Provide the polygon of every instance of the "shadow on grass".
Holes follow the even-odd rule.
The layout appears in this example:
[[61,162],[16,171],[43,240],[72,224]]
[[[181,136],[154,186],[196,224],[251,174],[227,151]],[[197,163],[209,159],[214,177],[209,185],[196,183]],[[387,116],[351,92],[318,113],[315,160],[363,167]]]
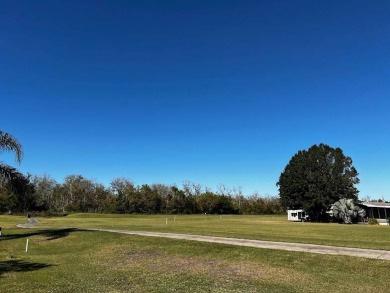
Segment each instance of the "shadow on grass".
[[25,272],[37,270],[52,266],[50,264],[38,263],[32,263],[24,261],[18,260],[9,260],[7,261],[0,261],[0,276],[1,278],[4,273],[11,272]]
[[67,237],[70,233],[75,232],[87,232],[85,231],[92,232],[88,230],[79,229],[75,228],[67,228],[65,229],[47,229],[26,233],[10,234],[8,235],[4,233],[3,236],[0,237],[0,241],[11,240],[40,235],[45,236],[48,238],[45,240],[53,240],[65,237]]

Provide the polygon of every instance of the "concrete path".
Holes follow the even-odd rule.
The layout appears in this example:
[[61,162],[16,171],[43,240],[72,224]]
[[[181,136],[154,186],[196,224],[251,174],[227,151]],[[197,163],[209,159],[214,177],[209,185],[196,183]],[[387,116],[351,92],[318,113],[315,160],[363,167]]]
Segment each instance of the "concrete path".
[[278,242],[271,241],[253,240],[234,238],[230,238],[210,236],[206,236],[182,234],[138,231],[115,230],[107,229],[86,229],[93,231],[100,231],[133,235],[156,237],[184,240],[197,241],[215,243],[233,245],[258,248],[273,249],[313,253],[322,254],[351,256],[383,260],[390,260],[390,251],[369,249],[353,248],[330,246],[298,243]]
[[[213,236],[206,236],[186,234],[165,233],[157,232],[136,231],[103,229],[91,229],[84,229],[82,230],[98,231],[143,236],[167,238],[173,239],[195,241],[214,243],[251,247],[257,248],[272,249],[312,253],[334,255],[339,255],[350,256],[390,261],[390,251],[382,250],[368,249],[341,247],[298,243],[280,242],[234,238],[219,237]],[[33,226],[38,223],[38,220],[34,218],[29,218],[27,223],[16,225],[21,228],[37,228]]]

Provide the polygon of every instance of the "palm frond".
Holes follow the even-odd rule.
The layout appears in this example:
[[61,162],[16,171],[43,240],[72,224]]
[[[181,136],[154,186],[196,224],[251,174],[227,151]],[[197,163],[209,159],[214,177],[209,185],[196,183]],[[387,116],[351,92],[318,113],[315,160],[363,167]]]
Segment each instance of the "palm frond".
[[16,161],[20,163],[22,159],[23,155],[22,147],[18,140],[8,133],[1,131],[0,132],[0,150],[10,151],[15,153],[15,157]]

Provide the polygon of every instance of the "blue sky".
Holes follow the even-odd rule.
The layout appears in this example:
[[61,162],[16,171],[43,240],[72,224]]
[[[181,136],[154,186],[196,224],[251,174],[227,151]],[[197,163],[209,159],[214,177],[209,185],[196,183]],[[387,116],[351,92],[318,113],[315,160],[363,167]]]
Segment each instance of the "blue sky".
[[[215,189],[218,185],[241,186],[246,195],[256,191],[262,194],[278,195],[275,183],[293,154],[314,144],[323,143],[342,148],[345,154],[351,157],[360,175],[359,195],[390,200],[390,132],[389,128],[390,26],[390,3],[386,1],[211,1],[2,1],[0,12],[0,72],[1,130],[14,134],[23,144],[25,155],[20,170],[34,174],[49,174],[59,181],[69,174],[79,174],[106,184],[115,177],[128,177],[136,183],[180,183],[190,180]],[[13,164],[11,156],[2,154],[4,160]]]

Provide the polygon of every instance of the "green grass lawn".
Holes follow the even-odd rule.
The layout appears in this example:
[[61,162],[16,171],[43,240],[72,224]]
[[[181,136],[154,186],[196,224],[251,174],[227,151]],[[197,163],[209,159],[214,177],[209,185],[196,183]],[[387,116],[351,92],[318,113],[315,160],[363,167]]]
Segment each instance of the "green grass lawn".
[[[264,240],[318,244],[351,247],[368,248],[390,250],[390,226],[352,225],[326,223],[300,223],[288,222],[286,216],[259,216],[213,215],[166,215],[114,215],[92,214],[74,214],[66,217],[46,218],[40,218],[40,226],[55,227],[101,228],[132,230],[153,231],[205,235]],[[168,225],[165,224],[168,218]]]
[[[0,216],[0,224],[3,228],[3,235],[0,239],[0,292],[390,292],[390,262],[343,256],[333,256],[252,248],[159,238],[134,236],[102,232],[85,231],[59,227],[93,227],[172,232],[305,242],[311,236],[315,242],[336,243],[328,240],[335,234],[340,239],[345,238],[344,243],[351,247],[355,238],[360,244],[367,243],[370,236],[379,248],[388,249],[387,245],[379,244],[389,240],[390,227],[297,223],[287,223],[283,217],[253,216],[214,216],[185,216],[168,216],[168,227],[166,227],[166,216],[76,215],[61,218],[40,218],[40,225],[56,227],[51,229],[19,229],[14,226],[24,221],[23,217]],[[26,239],[29,239],[29,252],[25,252]],[[300,237],[299,232],[308,234]],[[349,228],[353,232],[345,233]]]

